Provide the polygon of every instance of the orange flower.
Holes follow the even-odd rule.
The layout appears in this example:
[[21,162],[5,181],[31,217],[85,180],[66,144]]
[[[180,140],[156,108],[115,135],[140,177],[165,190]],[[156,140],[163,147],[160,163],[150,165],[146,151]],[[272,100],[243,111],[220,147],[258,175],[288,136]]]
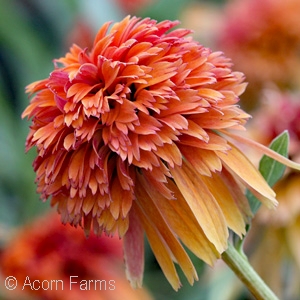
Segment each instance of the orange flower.
[[225,18],[221,33],[220,42],[219,46],[224,50],[226,54],[231,56],[236,67],[240,70],[244,72],[251,85],[252,82],[263,85],[267,82],[271,81],[283,87],[299,86],[299,77],[300,57],[299,53],[300,45],[300,2],[297,0],[250,0],[239,1],[237,0],[229,2],[225,9]]
[[140,10],[154,2],[153,0],[115,0],[116,3],[127,13],[134,13]]
[[153,298],[144,290],[133,290],[124,275],[122,265],[122,241],[116,237],[112,238],[104,236],[98,238],[93,235],[87,240],[83,233],[68,225],[62,225],[57,215],[49,214],[38,219],[20,230],[5,247],[1,255],[1,271],[4,276],[14,276],[18,281],[17,290],[7,292],[10,299],[24,299],[31,295],[36,295],[39,299],[56,300],[78,300],[83,298],[87,300],[115,300],[119,299],[134,300],[149,300]]
[[[251,254],[249,258],[251,264],[266,283],[277,294],[280,299],[299,299],[300,265],[300,254],[299,250],[300,242],[300,203],[299,199],[300,189],[300,173],[293,170],[288,169],[283,177],[274,187],[279,205],[276,211],[272,211],[268,210],[263,207],[259,210],[252,222],[252,228],[247,237],[246,242],[246,251]],[[277,90],[265,90],[264,97],[258,110],[254,113],[253,118],[248,125],[248,133],[256,140],[263,144],[268,145],[279,134],[285,130],[288,130],[290,138],[289,156],[295,161],[300,161],[300,93],[295,93],[281,92]],[[288,270],[290,280],[286,280],[287,274],[281,270]]]
[[248,125],[248,131],[251,137],[265,145],[269,145],[273,139],[285,130],[288,130],[290,139],[289,155],[296,161],[300,161],[300,92],[281,92],[277,90],[268,89],[263,91],[263,97],[261,100],[261,106],[253,113],[253,118]]
[[219,52],[212,52],[189,37],[190,30],[180,29],[169,32],[178,22],[166,21],[159,23],[153,20],[127,17],[109,29],[110,23],[106,23],[97,33],[92,50],[84,49],[74,45],[66,56],[55,61],[55,69],[47,79],[32,83],[27,88],[27,92],[35,95],[21,117],[33,118],[26,145],[27,151],[35,145],[39,154],[33,164],[36,173],[37,189],[44,201],[51,196],[51,204],[57,206],[63,222],[83,226],[87,235],[92,227],[97,236],[103,232],[112,236],[117,230],[120,237],[124,237],[124,250],[128,276],[133,285],[141,285],[143,270],[143,235],[145,231],[153,251],[165,275],[175,289],[179,289],[180,283],[174,264],[174,260],[180,265],[191,284],[197,277],[194,267],[183,247],[181,242],[208,264],[212,264],[227,247],[228,227],[241,236],[245,231],[245,223],[251,214],[248,203],[243,193],[243,187],[247,185],[269,208],[276,205],[275,194],[255,168],[238,148],[228,141],[226,135],[245,142],[249,141],[229,133],[228,129],[242,130],[249,116],[237,106],[237,102],[245,87],[243,74],[231,71],[231,62]]

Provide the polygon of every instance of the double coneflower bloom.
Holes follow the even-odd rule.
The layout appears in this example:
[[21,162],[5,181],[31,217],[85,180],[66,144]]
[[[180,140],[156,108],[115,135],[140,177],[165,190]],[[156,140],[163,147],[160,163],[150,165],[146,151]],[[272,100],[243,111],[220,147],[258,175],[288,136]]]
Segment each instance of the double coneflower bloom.
[[[36,174],[37,190],[44,201],[51,196],[51,204],[56,205],[64,223],[82,226],[88,236],[91,229],[98,235],[102,234],[113,235],[117,232],[124,240],[124,251],[127,275],[133,285],[141,286],[143,270],[143,236],[145,231],[151,247],[164,273],[175,290],[181,285],[173,262],[178,263],[191,284],[197,277],[195,269],[183,245],[208,264],[212,264],[226,248],[229,228],[242,237],[245,232],[245,224],[252,213],[244,194],[244,187],[249,188],[268,208],[276,205],[275,194],[256,169],[239,149],[229,141],[228,137],[241,142],[254,143],[231,133],[230,129],[243,130],[249,115],[238,107],[239,96],[245,89],[244,74],[231,71],[231,62],[219,52],[213,52],[188,36],[191,32],[185,29],[169,30],[174,28],[179,22],[165,21],[158,23],[152,19],[126,18],[110,27],[111,23],[104,24],[97,34],[92,49],[83,49],[74,44],[65,57],[55,60],[55,68],[48,78],[31,84],[27,88],[27,92],[34,96],[22,116],[33,120],[26,144],[27,151],[35,145],[39,153],[33,164]],[[257,148],[267,152],[265,148],[256,144]]]

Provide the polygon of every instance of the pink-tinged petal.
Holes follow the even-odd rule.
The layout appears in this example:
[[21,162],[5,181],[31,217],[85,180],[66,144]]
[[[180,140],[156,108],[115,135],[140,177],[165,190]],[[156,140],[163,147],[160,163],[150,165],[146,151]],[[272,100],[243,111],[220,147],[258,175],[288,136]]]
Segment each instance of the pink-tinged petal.
[[176,165],[170,170],[176,184],[190,207],[208,239],[210,241],[214,244],[219,253],[222,253],[227,247],[228,230],[224,216],[217,202],[205,184],[200,177],[192,167],[188,167],[187,163],[184,160],[181,167]]
[[291,168],[296,170],[300,170],[300,164],[292,161],[269,148],[255,141],[245,137],[238,135],[232,133],[227,131],[220,131],[223,133],[227,135],[235,140],[243,143],[248,145],[252,147],[257,151],[264,155],[268,156],[281,163]]
[[133,287],[140,287],[142,286],[144,267],[144,232],[143,227],[139,219],[138,213],[133,206],[133,208],[129,214],[129,227],[123,239],[123,244],[126,273],[128,279]]
[[226,166],[227,170],[235,174],[243,180],[244,184],[261,196],[260,198],[264,203],[266,205],[271,208],[277,205],[277,202],[275,198],[275,193],[269,186],[265,180],[259,172],[243,153],[238,150],[235,146],[231,144],[231,150],[226,153],[216,151],[217,154]]

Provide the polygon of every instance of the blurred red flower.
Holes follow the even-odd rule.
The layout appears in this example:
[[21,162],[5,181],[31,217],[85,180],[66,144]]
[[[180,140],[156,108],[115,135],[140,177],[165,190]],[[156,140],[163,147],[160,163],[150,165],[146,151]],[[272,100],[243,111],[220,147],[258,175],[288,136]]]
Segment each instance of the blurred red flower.
[[82,232],[69,225],[62,225],[57,215],[50,214],[42,217],[20,230],[6,246],[1,255],[1,270],[4,276],[14,276],[18,282],[18,290],[6,293],[15,299],[22,298],[32,294],[42,299],[55,300],[77,300],[81,299],[92,300],[96,299],[111,300],[123,299],[130,300],[151,300],[150,295],[144,289],[136,290],[132,289],[124,274],[123,263],[122,242],[119,238],[102,236],[101,238],[92,235],[87,239]]
[[154,0],[115,0],[115,2],[125,11],[123,12],[131,14],[135,13],[144,7],[154,2]]
[[282,87],[295,87],[299,86],[300,70],[300,1],[296,0],[235,0],[228,3],[225,8],[225,18],[221,33],[219,47],[224,50],[226,54],[232,57],[236,68],[244,72],[251,87],[251,83],[263,84],[270,81]]

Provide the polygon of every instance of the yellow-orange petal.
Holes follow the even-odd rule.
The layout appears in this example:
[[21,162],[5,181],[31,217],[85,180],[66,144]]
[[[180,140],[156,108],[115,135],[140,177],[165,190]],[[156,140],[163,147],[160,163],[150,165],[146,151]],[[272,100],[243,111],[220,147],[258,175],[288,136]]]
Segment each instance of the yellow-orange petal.
[[248,223],[250,219],[254,216],[253,215],[249,202],[245,194],[245,188],[242,184],[242,183],[236,180],[226,169],[227,168],[223,168],[221,173],[219,173],[219,175],[222,179],[226,186],[230,192],[232,197],[234,198],[235,202],[238,207],[244,218],[245,223]]
[[246,145],[249,145],[262,154],[268,156],[281,163],[291,168],[296,170],[300,170],[300,164],[292,161],[269,148],[255,141],[250,139],[243,136],[234,134],[231,132],[221,130],[219,131],[227,135],[237,141],[241,142]]
[[226,220],[228,227],[241,237],[245,232],[245,225],[244,218],[230,191],[226,185],[220,177],[218,173],[212,173],[210,177],[206,176],[202,176],[202,180],[207,186],[214,197],[217,201],[219,205]]
[[[149,196],[150,191],[146,191],[144,186],[139,182],[137,183],[136,192],[137,198],[136,202],[140,207],[143,212],[148,216],[149,220],[154,228],[156,228],[166,243],[166,247],[169,247],[172,256],[182,269],[190,284],[192,285],[195,279],[198,279],[196,271],[190,259],[176,236],[169,226],[164,217],[163,211],[160,211],[154,202],[154,200]],[[171,200],[164,199],[164,201],[169,201]]]
[[268,207],[272,208],[277,205],[277,201],[275,198],[276,195],[259,172],[243,153],[230,143],[231,149],[225,153],[218,151],[216,151],[217,154],[226,166],[229,172],[232,172],[238,176],[244,183],[248,187],[259,195],[261,201]]
[[164,274],[170,283],[174,290],[178,290],[181,285],[178,275],[173,262],[171,258],[172,254],[170,250],[166,245],[166,243],[157,229],[153,225],[149,219],[146,213],[144,213],[138,205],[134,202],[133,206],[136,212],[140,217],[141,222],[146,233],[151,248]]
[[210,265],[212,265],[220,255],[214,246],[207,238],[185,199],[180,192],[173,181],[168,180],[168,187],[174,192],[174,200],[167,199],[156,189],[152,188],[151,183],[148,182],[144,176],[140,176],[139,180],[146,189],[153,201],[162,213],[168,224],[184,244],[198,257]]
[[225,218],[217,202],[201,178],[196,171],[189,167],[184,160],[181,167],[175,165],[174,168],[170,169],[171,173],[178,188],[186,200],[203,230],[209,241],[213,243],[220,254],[227,248],[228,231]]

